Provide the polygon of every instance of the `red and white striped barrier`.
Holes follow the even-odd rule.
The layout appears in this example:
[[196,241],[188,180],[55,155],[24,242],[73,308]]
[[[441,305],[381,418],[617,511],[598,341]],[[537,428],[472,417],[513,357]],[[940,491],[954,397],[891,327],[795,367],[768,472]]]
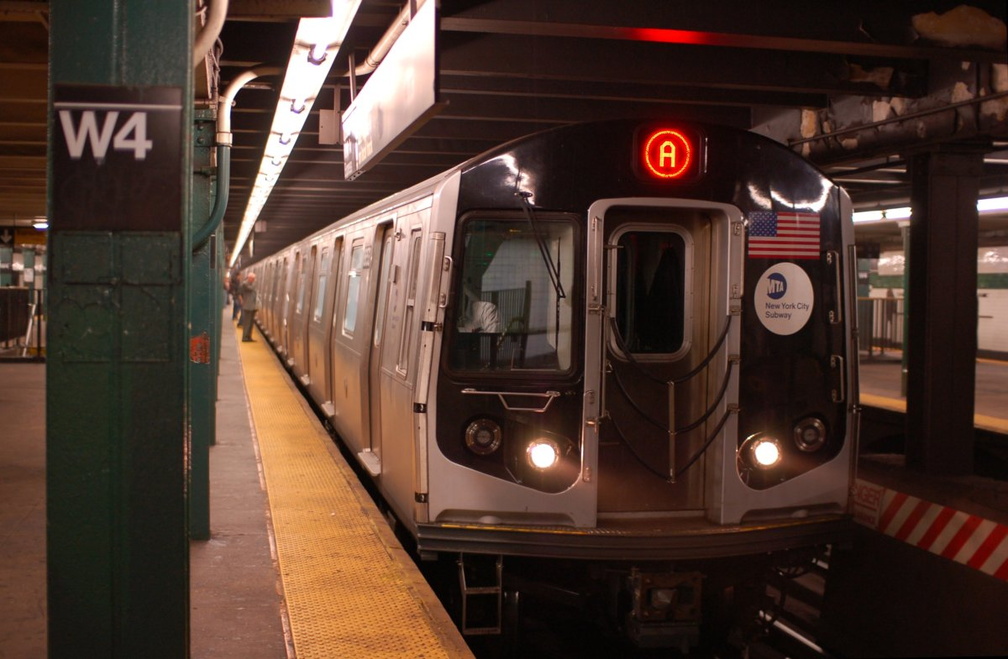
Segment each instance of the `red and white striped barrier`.
[[857,478],[853,498],[855,520],[873,529],[899,540],[980,571],[1004,581],[1008,581],[1008,526],[927,501]]

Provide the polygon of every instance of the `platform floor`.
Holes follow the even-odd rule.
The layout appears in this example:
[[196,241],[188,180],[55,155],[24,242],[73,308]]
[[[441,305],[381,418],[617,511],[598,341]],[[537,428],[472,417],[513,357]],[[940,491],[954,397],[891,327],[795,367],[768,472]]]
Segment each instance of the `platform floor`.
[[[976,427],[1008,435],[1008,362],[988,359],[978,359],[976,364],[974,414],[974,420]],[[902,392],[902,352],[890,350],[880,355],[870,356],[862,355],[860,361],[861,403],[903,413],[906,411],[906,402]]]

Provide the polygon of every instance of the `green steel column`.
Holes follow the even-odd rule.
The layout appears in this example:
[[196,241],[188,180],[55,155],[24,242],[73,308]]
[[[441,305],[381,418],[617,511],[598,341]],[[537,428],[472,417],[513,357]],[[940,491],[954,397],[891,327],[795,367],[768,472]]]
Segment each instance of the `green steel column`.
[[[0,286],[12,286],[13,262],[13,250],[12,246],[4,245],[0,245]],[[9,235],[13,236],[12,231]]]
[[193,2],[185,0],[50,0],[50,87],[49,182],[50,234],[47,384],[47,489],[48,657],[187,657],[189,653],[189,569],[185,487],[188,452],[186,428],[186,278],[189,259],[187,227],[191,181],[192,53]]
[[37,286],[34,278],[35,270],[35,258],[36,254],[34,248],[22,248],[22,260],[23,266],[22,277],[23,285],[29,289],[33,289]]
[[[214,296],[215,288],[216,259],[213,253],[217,247],[217,239],[215,235],[192,252],[189,275],[189,316],[188,323],[190,339],[189,380],[189,426],[191,434],[191,459],[189,493],[189,525],[191,538],[204,541],[210,537],[209,492],[209,449],[215,438],[216,376],[217,344],[212,339],[216,333],[214,318],[219,316]],[[190,235],[207,223],[212,206],[211,156],[213,152],[216,126],[214,112],[210,110],[199,110],[195,112],[193,165],[194,169],[192,207],[190,218]]]

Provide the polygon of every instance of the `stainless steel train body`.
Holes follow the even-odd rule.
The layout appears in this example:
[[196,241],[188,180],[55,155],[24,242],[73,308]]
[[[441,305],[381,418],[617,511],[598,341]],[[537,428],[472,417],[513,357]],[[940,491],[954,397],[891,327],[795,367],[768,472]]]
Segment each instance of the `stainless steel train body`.
[[846,194],[801,158],[780,145],[751,133],[698,123],[615,121],[564,127],[516,140],[359,212],[255,264],[264,299],[259,325],[359,462],[426,557],[442,552],[617,562],[624,565],[758,555],[829,541],[845,523],[855,450],[857,396],[851,208]]

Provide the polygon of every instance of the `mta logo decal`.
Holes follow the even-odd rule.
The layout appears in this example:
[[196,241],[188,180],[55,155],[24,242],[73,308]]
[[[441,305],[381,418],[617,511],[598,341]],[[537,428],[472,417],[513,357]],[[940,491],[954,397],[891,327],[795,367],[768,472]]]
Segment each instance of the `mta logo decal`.
[[767,294],[769,298],[776,300],[781,299],[787,293],[787,282],[785,277],[779,273],[771,273],[767,279]]

